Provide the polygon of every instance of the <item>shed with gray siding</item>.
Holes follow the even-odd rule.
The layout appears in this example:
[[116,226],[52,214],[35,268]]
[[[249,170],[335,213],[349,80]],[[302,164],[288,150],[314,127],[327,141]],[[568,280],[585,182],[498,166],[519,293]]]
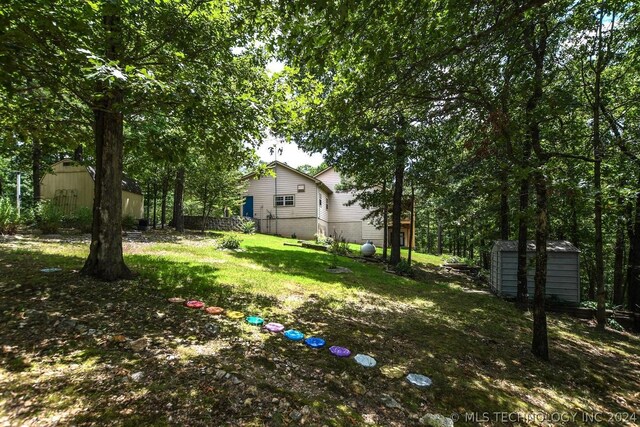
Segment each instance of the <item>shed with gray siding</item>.
[[[579,250],[568,241],[548,241],[547,246],[547,274],[546,293],[547,297],[554,297],[560,300],[573,303],[580,303]],[[518,242],[501,240],[495,242],[491,252],[491,262],[490,283],[492,290],[501,296],[512,297],[517,296],[517,266]],[[535,257],[535,244],[532,240],[527,245],[527,270],[529,295],[533,297],[534,285]]]

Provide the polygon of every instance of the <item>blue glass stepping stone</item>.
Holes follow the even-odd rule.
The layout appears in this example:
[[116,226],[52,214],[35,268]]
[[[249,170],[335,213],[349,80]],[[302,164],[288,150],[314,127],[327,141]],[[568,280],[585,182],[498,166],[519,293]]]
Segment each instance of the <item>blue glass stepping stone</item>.
[[55,268],[42,268],[40,271],[44,273],[50,273],[63,271],[61,270],[63,269],[54,267]]
[[317,337],[310,337],[305,340],[305,344],[310,347],[313,348],[320,348],[324,346],[326,341],[322,339]]
[[302,341],[304,337],[303,333],[297,330],[288,330],[284,332],[284,336],[288,339],[294,341]]
[[256,316],[250,316],[246,318],[246,321],[250,324],[254,326],[259,326],[263,324],[264,323],[264,319],[260,317]]

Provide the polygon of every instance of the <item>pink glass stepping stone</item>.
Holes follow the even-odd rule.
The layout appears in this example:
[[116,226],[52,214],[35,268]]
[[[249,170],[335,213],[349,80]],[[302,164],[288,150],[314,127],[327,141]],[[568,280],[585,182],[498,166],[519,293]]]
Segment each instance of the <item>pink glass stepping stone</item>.
[[333,346],[329,348],[329,349],[332,354],[338,357],[349,357],[351,353],[352,352],[348,349],[344,347],[337,346]]
[[268,323],[263,327],[270,332],[277,333],[281,332],[285,329],[284,325],[283,325],[279,323],[272,322]]
[[203,302],[195,300],[190,300],[185,303],[185,306],[189,308],[196,309],[202,309],[205,305]]

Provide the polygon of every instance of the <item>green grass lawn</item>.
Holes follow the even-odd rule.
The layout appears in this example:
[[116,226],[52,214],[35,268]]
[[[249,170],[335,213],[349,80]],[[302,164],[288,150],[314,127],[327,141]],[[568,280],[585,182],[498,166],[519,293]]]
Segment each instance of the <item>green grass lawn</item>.
[[[282,244],[296,241],[262,235],[243,236],[241,252],[216,250],[216,234],[182,236],[161,232],[149,234],[148,241],[125,242],[126,263],[138,274],[134,280],[111,283],[97,282],[77,274],[89,249],[85,239],[48,240],[29,236],[0,243],[0,420],[1,425],[101,424],[146,425],[414,425],[424,413],[561,412],[629,413],[640,408],[640,340],[634,335],[612,331],[597,332],[590,323],[563,316],[550,315],[551,363],[538,362],[530,353],[531,317],[459,276],[448,276],[434,269],[413,280],[384,272],[382,266],[341,257],[338,264],[353,271],[350,275],[326,273],[332,255]],[[376,358],[379,366],[367,370],[351,360],[336,359],[326,350],[313,350],[237,320],[209,315],[165,301],[175,295],[262,317],[325,339],[329,345],[341,345]],[[432,377],[433,385],[427,389],[412,387],[403,377],[411,371]],[[415,253],[413,259],[427,269],[442,262],[438,257]],[[134,353],[122,340],[148,339],[148,349]],[[396,400],[402,408],[388,408],[381,399],[384,394]],[[221,330],[215,337],[207,334],[206,325],[214,322]],[[44,267],[61,267],[62,272],[45,274],[39,271]]]

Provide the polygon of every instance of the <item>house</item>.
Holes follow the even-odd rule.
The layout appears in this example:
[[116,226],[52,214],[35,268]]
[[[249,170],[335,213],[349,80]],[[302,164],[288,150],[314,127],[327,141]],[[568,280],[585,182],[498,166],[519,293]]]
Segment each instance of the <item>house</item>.
[[[93,208],[95,173],[94,168],[83,166],[70,159],[64,159],[51,165],[50,172],[44,175],[40,183],[41,199],[51,200],[63,210],[65,214],[69,214],[81,207]],[[123,217],[143,218],[144,205],[142,192],[137,182],[123,175],[122,184],[122,213]]]
[[[552,298],[576,304],[580,302],[579,250],[568,241],[547,241],[547,267],[546,296]],[[500,240],[495,242],[491,251],[491,260],[490,283],[491,289],[499,295],[507,297],[513,297],[517,296],[518,241],[512,241]],[[534,288],[535,253],[536,243],[530,240],[527,244],[527,283],[529,296],[532,297]]]
[[[383,230],[378,228],[368,220],[362,220],[370,212],[357,203],[347,207],[348,202],[354,198],[353,193],[341,191],[335,189],[341,181],[340,175],[332,166],[313,176],[309,175],[276,160],[267,166],[273,170],[275,176],[264,176],[257,179],[254,172],[243,177],[247,182],[242,209],[242,216],[257,219],[262,233],[296,237],[302,239],[312,239],[317,232],[329,236],[337,236],[354,243],[363,243],[369,240],[379,247],[383,242]],[[401,236],[402,244],[408,243],[409,231],[408,221],[403,221],[403,230]]]

